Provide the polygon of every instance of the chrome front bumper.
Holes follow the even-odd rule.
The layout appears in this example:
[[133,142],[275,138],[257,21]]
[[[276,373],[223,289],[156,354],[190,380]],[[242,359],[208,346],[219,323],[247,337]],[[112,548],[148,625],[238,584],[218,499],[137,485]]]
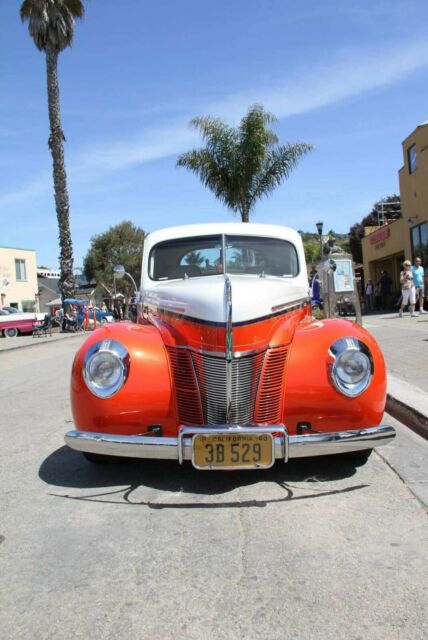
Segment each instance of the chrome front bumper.
[[289,436],[284,425],[274,425],[267,427],[259,427],[254,425],[230,426],[210,426],[200,427],[181,427],[177,438],[142,435],[116,435],[74,430],[65,434],[65,441],[68,446],[78,451],[96,454],[121,457],[177,460],[181,463],[185,460],[192,460],[192,436],[199,433],[220,433],[235,434],[253,432],[261,432],[274,433],[274,457],[285,462],[290,458],[294,458],[338,454],[369,449],[391,442],[395,436],[395,431],[392,427],[384,425],[357,430]]

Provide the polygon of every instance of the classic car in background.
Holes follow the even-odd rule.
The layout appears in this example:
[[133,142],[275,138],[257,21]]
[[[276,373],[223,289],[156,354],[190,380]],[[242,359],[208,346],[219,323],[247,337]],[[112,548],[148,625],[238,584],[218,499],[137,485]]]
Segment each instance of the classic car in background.
[[272,466],[276,460],[331,454],[356,454],[366,456],[375,446],[392,441],[395,429],[381,424],[386,400],[386,377],[383,356],[373,337],[360,326],[341,319],[313,321],[302,240],[296,232],[284,227],[256,224],[227,223],[184,226],[152,232],[145,241],[139,302],[138,323],[119,323],[101,328],[92,333],[77,352],[72,369],[71,400],[75,429],[65,434],[66,443],[96,463],[113,456],[191,461],[197,469],[264,469]]
[[[88,310],[89,321],[89,325],[92,326],[94,321],[93,316],[95,310],[96,322],[102,324],[114,322],[113,313],[110,311],[104,311],[98,307],[89,307]],[[77,318],[79,322],[83,323],[84,319],[84,311],[81,309],[77,315]]]
[[113,314],[111,311],[99,309],[99,307],[89,306],[85,300],[74,298],[65,298],[64,301],[66,312],[66,316],[65,329],[71,328],[84,328],[87,319],[89,328],[93,328],[94,324],[94,315],[97,323],[104,324],[114,321]]
[[33,325],[35,322],[43,320],[45,313],[27,312],[20,312],[19,310],[15,310],[12,312],[3,307],[0,311],[0,335],[2,334],[9,339],[17,336],[20,334],[25,334],[32,333],[33,329]]

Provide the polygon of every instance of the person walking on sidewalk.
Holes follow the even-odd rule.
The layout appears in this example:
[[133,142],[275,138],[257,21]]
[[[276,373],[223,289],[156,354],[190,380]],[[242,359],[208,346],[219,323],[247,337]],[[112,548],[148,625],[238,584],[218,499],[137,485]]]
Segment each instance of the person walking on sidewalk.
[[365,293],[366,307],[367,311],[373,311],[374,307],[374,287],[373,283],[371,279],[369,279],[366,285],[365,289]]
[[424,296],[425,298],[424,289],[424,268],[422,267],[422,263],[421,258],[417,257],[415,259],[415,263],[412,267],[412,270],[415,287],[416,297],[416,304],[419,300],[419,310],[420,314],[425,314],[426,312],[423,307],[424,307]]
[[416,294],[413,275],[411,267],[411,263],[408,259],[403,262],[403,270],[400,274],[400,278],[402,297],[401,307],[399,313],[399,317],[403,317],[403,310],[405,306],[409,305],[410,316],[415,317],[414,309],[415,309]]

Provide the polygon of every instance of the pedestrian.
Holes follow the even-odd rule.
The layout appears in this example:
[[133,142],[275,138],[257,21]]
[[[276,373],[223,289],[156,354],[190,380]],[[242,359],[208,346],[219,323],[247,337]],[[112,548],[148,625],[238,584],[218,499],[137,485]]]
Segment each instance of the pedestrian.
[[405,306],[409,305],[409,309],[410,317],[415,317],[414,309],[415,309],[416,294],[415,290],[413,273],[411,267],[411,263],[408,259],[403,262],[403,269],[400,274],[400,278],[402,297],[401,308],[400,306],[399,317],[403,317],[403,311]]
[[367,311],[372,311],[374,307],[374,287],[373,283],[371,279],[369,279],[366,285],[365,290],[366,307]]
[[381,273],[380,282],[381,291],[382,305],[382,309],[384,310],[388,308],[390,303],[390,297],[392,281],[390,277],[384,269]]
[[382,295],[380,282],[379,282],[375,285],[374,289],[375,307],[375,311],[380,311],[382,306]]
[[422,265],[421,257],[415,257],[415,263],[412,267],[411,271],[412,270],[415,288],[415,293],[416,297],[415,304],[419,301],[419,314],[425,314],[426,312],[423,307],[424,307],[424,269]]
[[121,311],[118,300],[114,303],[113,312],[113,316],[116,322],[120,322],[121,318]]

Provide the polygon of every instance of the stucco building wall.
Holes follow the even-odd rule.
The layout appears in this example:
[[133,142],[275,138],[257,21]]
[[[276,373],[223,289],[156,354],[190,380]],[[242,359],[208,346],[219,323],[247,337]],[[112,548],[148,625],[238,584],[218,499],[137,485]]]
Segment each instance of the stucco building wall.
[[38,294],[36,257],[35,250],[9,247],[0,247],[0,306],[14,306],[23,311],[28,311],[37,310]]

